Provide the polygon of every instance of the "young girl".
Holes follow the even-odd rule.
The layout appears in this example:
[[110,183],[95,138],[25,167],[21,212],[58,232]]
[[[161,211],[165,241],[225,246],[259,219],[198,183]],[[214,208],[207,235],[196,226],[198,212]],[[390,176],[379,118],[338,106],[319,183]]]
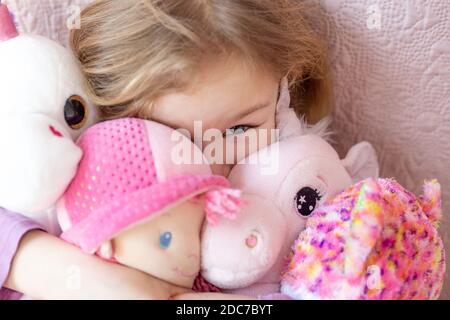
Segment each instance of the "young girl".
[[[184,129],[205,150],[215,145],[226,152],[212,161],[214,173],[226,176],[235,163],[243,157],[233,155],[231,160],[227,155],[237,137],[243,138],[275,127],[275,114],[281,80],[287,76],[292,97],[292,106],[299,115],[305,115],[310,122],[315,122],[327,114],[330,95],[329,78],[325,47],[310,25],[313,8],[302,4],[299,0],[106,0],[98,0],[89,5],[81,14],[81,30],[74,30],[71,39],[72,48],[80,60],[92,101],[98,105],[105,119],[136,117],[154,120],[176,129]],[[1,274],[8,275],[5,286],[36,298],[48,299],[57,298],[160,298],[170,289],[166,285],[137,271],[105,262],[97,258],[84,255],[77,249],[56,238],[39,231],[26,232],[38,227],[29,223],[17,222],[12,215],[4,214],[4,228],[13,235],[1,243],[11,254],[0,262],[0,285],[3,281]],[[197,139],[198,134],[214,128],[222,133],[222,139]],[[269,139],[264,143],[246,147],[244,156],[273,141]],[[179,287],[178,292],[187,292]]]

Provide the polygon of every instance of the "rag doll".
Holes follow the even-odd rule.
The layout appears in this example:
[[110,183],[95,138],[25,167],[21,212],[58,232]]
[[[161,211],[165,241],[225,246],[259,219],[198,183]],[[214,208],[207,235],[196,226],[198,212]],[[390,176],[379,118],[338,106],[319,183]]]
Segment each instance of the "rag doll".
[[[63,230],[62,239],[77,246],[87,253],[96,254],[105,259],[140,270],[173,285],[191,289],[200,269],[200,231],[206,216],[207,223],[216,224],[221,216],[231,219],[235,218],[240,206],[239,191],[230,188],[228,180],[221,176],[212,175],[210,167],[206,162],[190,163],[189,159],[203,159],[202,153],[193,143],[180,133],[158,123],[139,119],[121,119],[100,123],[90,128],[79,138],[78,145],[83,154],[77,173],[58,204],[58,219]],[[183,158],[179,150],[189,151],[191,157]]]
[[82,85],[83,79],[77,60],[70,51],[55,42],[41,36],[28,34],[19,35],[7,7],[0,2],[0,146],[2,153],[0,160],[0,207],[15,212],[23,214],[35,220],[54,233],[58,233],[54,205],[67,187],[75,174],[82,152],[74,141],[84,130],[96,121],[97,115],[94,109],[88,102]]
[[417,198],[393,179],[369,179],[356,184],[341,193],[316,210],[308,220],[307,227],[300,235],[293,248],[293,253],[284,272],[282,279],[282,293],[296,299],[384,299],[391,300],[408,299],[439,299],[445,275],[445,258],[442,240],[437,231],[437,225],[441,215],[441,193],[439,184],[436,180],[425,182],[423,195]]

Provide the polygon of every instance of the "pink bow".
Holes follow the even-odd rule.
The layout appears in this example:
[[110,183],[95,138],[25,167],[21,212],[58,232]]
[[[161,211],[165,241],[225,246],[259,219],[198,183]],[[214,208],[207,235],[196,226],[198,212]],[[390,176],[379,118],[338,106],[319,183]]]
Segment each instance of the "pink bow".
[[241,196],[242,192],[236,189],[229,189],[225,188],[223,189],[210,191],[206,193],[205,198],[205,205],[206,219],[211,225],[215,225],[219,222],[220,216],[224,217],[231,220],[235,219],[239,211],[242,204]]

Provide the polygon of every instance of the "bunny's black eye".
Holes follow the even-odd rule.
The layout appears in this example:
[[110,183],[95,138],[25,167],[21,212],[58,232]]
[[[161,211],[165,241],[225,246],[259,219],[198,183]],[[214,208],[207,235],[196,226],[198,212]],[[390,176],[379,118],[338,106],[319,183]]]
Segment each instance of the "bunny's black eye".
[[77,130],[82,128],[86,122],[88,115],[87,105],[85,101],[79,95],[74,95],[67,99],[64,108],[64,115],[66,123],[73,129]]
[[308,217],[312,214],[316,207],[318,202],[320,201],[322,197],[318,191],[318,190],[309,187],[305,187],[300,189],[297,194],[295,198],[295,203],[296,209],[299,215],[303,217]]

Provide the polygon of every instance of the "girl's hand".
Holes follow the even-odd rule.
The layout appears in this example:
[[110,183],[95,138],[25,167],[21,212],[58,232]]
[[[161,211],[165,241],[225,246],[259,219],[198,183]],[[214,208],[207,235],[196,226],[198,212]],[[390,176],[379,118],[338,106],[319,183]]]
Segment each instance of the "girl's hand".
[[5,285],[6,287],[23,293],[31,298],[48,300],[57,299],[167,299],[175,295],[190,292],[185,289],[176,287],[136,270],[104,261],[97,257],[85,254],[79,249],[55,237],[40,231],[33,231],[25,235],[21,242],[13,262],[9,276]]

